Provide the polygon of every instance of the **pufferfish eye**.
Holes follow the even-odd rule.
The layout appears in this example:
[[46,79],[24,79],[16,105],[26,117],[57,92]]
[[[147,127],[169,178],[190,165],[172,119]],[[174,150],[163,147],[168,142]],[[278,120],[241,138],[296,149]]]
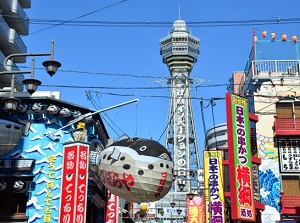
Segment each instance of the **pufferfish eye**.
[[139,170],[138,173],[138,175],[144,175],[144,171],[143,170]]
[[153,164],[149,164],[148,167],[149,171],[150,170],[154,169],[154,165]]

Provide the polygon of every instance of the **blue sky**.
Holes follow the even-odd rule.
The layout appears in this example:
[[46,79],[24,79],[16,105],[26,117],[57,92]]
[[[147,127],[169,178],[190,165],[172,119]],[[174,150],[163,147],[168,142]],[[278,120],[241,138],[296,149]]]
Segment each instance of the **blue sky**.
[[[38,90],[51,91],[61,91],[62,100],[96,110],[100,109],[138,98],[140,102],[106,112],[104,117],[107,121],[106,126],[110,136],[116,138],[124,132],[131,137],[151,138],[164,144],[165,130],[167,122],[169,99],[170,92],[156,81],[164,82],[169,75],[168,68],[162,61],[159,51],[159,40],[167,35],[172,27],[172,23],[179,18],[185,20],[193,35],[197,36],[201,40],[200,54],[192,72],[191,76],[204,82],[201,86],[191,91],[199,147],[202,151],[204,144],[204,135],[200,109],[200,98],[204,98],[204,105],[208,105],[210,98],[224,98],[228,81],[234,71],[240,71],[244,69],[249,55],[252,43],[252,29],[261,38],[260,31],[267,30],[269,39],[271,32],[276,32],[279,39],[283,32],[290,37],[295,34],[300,36],[299,22],[295,18],[293,24],[289,19],[299,17],[300,0],[283,1],[259,0],[206,1],[192,0],[116,0],[112,1],[104,0],[64,0],[35,0],[26,12],[31,21],[29,35],[23,38],[29,52],[42,52],[49,51],[51,39],[55,39],[55,59],[62,63],[60,71],[51,78],[45,73],[39,70],[41,62],[49,58],[36,58],[36,78],[41,80],[43,84]],[[225,100],[217,100],[214,109],[214,117],[210,106],[204,110],[206,128],[213,127],[213,116],[216,124],[225,122]],[[86,92],[90,90],[94,103],[87,99]],[[251,20],[259,20],[264,22],[255,22]],[[133,22],[139,23],[133,27]]]

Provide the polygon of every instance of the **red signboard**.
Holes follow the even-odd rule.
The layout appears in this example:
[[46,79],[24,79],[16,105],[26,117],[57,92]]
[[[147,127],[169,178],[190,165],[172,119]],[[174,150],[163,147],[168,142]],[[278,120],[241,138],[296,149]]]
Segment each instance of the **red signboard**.
[[204,203],[202,197],[195,195],[191,201],[187,196],[187,223],[200,223],[204,222]]
[[61,198],[60,209],[60,218],[59,222],[65,223],[66,222],[74,222],[75,197],[75,193],[76,173],[76,168],[77,152],[76,154],[77,147],[75,146],[69,146],[64,148],[63,161],[62,177],[61,194]]
[[118,196],[117,196],[113,194],[109,191],[107,189],[107,196],[109,199],[107,201],[106,213],[105,218],[105,223],[116,223],[118,219]]
[[76,202],[76,223],[85,223],[86,209],[87,188],[88,168],[88,147],[86,146],[79,146],[78,149],[78,153],[77,174],[77,184],[76,191],[77,189]]
[[88,166],[88,144],[78,143],[73,143],[64,146],[62,177],[61,190],[62,190],[61,194],[60,209],[59,222],[64,223],[85,223],[85,217],[87,190]]

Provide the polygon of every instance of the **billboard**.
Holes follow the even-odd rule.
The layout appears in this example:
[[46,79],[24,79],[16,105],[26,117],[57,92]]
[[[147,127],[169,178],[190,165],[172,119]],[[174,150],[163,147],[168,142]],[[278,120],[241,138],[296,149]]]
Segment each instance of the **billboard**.
[[223,175],[222,155],[222,151],[218,150],[204,150],[204,175],[205,183],[204,181],[205,189],[205,216],[206,222],[214,222],[223,223],[225,222],[224,213],[224,208],[225,208],[224,204]]
[[88,152],[89,148],[88,144],[82,143],[71,143],[64,146],[63,160],[63,164],[61,190],[61,196],[62,198],[60,204],[60,211],[59,222],[81,223],[85,223],[86,211],[86,205],[88,181]]
[[188,197],[186,198],[187,204],[187,223],[195,223],[204,222],[204,202],[202,197],[198,195],[194,195],[193,199],[191,201]]
[[228,141],[229,171],[230,170],[231,213],[232,219],[236,219],[250,221],[255,221],[255,209],[253,195],[252,163],[251,158],[250,132],[249,121],[248,102],[246,98],[230,93],[226,93],[226,106]]

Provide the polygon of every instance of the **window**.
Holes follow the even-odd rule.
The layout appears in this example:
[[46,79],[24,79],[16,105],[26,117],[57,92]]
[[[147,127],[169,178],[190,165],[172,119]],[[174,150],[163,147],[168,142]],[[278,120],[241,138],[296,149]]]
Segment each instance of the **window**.
[[292,103],[277,103],[276,106],[276,113],[279,119],[280,118],[293,118],[293,108]]
[[300,193],[300,181],[299,176],[295,175],[294,176],[290,175],[283,175],[282,178],[282,185],[283,191],[285,196],[298,196]]
[[[0,177],[0,181],[6,183],[6,187],[2,190],[0,192],[1,201],[0,204],[0,219],[5,219],[10,216],[14,216],[14,218],[22,220],[26,220],[27,219],[26,212],[26,205],[28,198],[28,190],[27,186],[29,182],[28,178],[24,177],[23,178],[17,177],[8,178],[6,177]],[[13,186],[17,181],[22,181],[22,183],[24,183],[21,188],[16,190]]]

